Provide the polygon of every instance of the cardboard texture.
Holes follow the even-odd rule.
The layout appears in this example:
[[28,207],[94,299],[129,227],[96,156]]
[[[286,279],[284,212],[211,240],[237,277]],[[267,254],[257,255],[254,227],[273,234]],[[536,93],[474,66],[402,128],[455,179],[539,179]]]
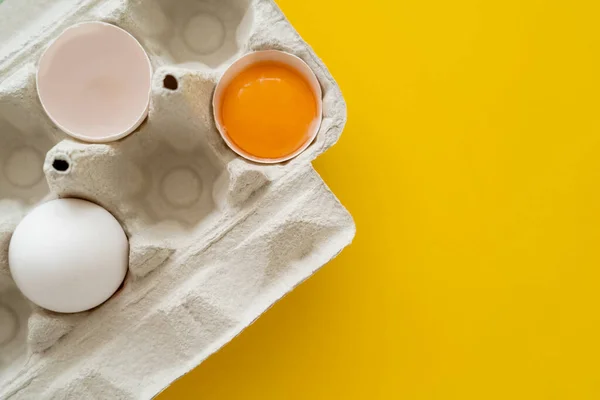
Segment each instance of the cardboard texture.
[[[153,397],[180,376],[194,368],[247,327],[270,306],[339,253],[353,238],[356,230],[352,219],[311,166],[311,161],[337,142],[346,120],[346,106],[338,86],[324,66],[271,0],[38,0],[8,0],[0,5],[0,399],[144,399]],[[65,28],[82,21],[103,21],[122,27],[138,39],[148,53],[154,70],[149,117],[133,134],[120,141],[107,144],[87,144],[73,140],[54,126],[43,111],[36,92],[36,64],[42,52]],[[91,311],[70,315],[53,313],[36,307],[21,296],[11,279],[7,262],[8,242],[18,222],[35,204],[59,197],[77,197],[90,200],[108,209],[122,224],[130,240],[130,267],[124,285],[109,301]],[[215,85],[229,64],[243,54],[260,49],[280,49],[298,55],[315,71],[323,90],[323,122],[316,140],[302,155],[281,165],[259,165],[243,160],[226,147],[216,129],[210,104]]]

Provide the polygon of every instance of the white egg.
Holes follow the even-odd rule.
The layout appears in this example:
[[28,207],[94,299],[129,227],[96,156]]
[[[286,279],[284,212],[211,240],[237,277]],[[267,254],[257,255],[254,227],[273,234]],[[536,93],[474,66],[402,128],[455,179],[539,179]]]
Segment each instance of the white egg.
[[123,281],[128,267],[129,246],[127,237],[118,221],[105,209],[93,203],[78,199],[59,199],[42,204],[25,217],[15,230],[10,243],[9,252],[9,263],[11,274],[18,287],[27,298],[37,305],[56,312],[69,313],[84,311],[100,305],[113,295]]

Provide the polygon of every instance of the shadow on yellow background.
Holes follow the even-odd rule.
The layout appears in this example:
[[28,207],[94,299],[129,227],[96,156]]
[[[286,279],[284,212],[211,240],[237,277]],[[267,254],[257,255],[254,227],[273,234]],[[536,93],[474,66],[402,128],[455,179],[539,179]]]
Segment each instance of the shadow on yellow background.
[[600,399],[600,53],[600,4],[596,1],[523,0],[387,1],[281,0],[277,1],[297,29],[329,66],[349,102],[349,122],[339,144],[317,160],[315,167],[356,220],[358,232],[353,245],[277,305],[220,352],[166,390],[160,399]]

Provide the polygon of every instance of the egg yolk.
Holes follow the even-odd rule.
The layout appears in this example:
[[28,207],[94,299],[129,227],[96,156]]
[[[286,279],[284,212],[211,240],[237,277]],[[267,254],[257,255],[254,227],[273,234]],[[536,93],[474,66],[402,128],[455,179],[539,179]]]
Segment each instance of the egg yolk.
[[308,142],[314,129],[314,124],[318,123],[318,107],[314,92],[302,75],[292,68],[282,63],[270,61],[253,64],[238,74],[225,89],[221,106],[221,123],[226,135],[233,144],[247,154],[264,159],[277,159],[291,155]]

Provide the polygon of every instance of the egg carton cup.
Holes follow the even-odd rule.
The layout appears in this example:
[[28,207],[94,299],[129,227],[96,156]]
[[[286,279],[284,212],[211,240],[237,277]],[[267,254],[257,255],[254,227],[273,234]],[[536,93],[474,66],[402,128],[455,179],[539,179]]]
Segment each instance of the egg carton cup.
[[[271,0],[6,0],[0,6],[0,399],[126,399],[151,398],[231,340],[278,300],[338,254],[353,238],[356,230],[352,219],[312,167],[310,162],[336,142],[346,121],[346,106],[339,89],[327,69]],[[102,21],[117,25],[133,34],[147,50],[154,70],[149,117],[133,134],[120,141],[107,144],[86,144],[67,137],[46,117],[36,93],[36,65],[44,48],[66,28],[83,21]],[[42,202],[61,197],[76,197],[90,200],[109,210],[122,224],[130,240],[129,272],[121,288],[105,304],[84,313],[59,314],[36,307],[20,294],[10,276],[6,254],[13,230],[27,212]],[[249,52],[265,49],[284,50],[300,57],[314,70],[323,89],[323,121],[317,138],[305,152],[289,162],[273,165],[259,165],[242,159],[226,147],[215,126],[210,103],[218,79],[235,59]]]

